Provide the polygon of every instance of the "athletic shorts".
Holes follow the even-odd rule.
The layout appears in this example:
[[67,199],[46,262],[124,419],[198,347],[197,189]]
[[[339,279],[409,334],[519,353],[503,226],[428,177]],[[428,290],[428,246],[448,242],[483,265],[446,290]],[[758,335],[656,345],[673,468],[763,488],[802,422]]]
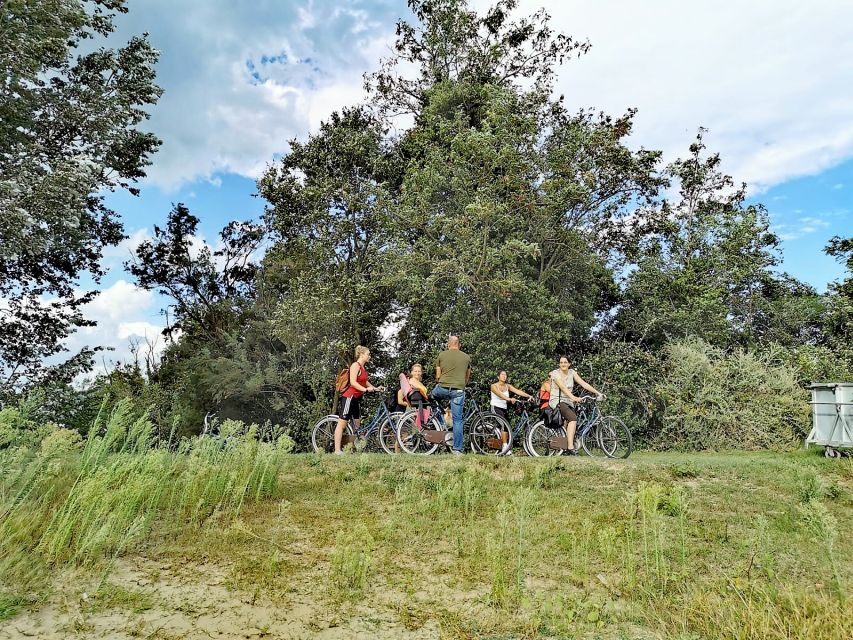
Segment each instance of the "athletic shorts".
[[339,418],[347,420],[354,419],[360,419],[360,397],[347,397],[341,396],[339,399],[338,410],[337,414]]
[[507,408],[491,405],[491,411],[507,421],[509,421],[508,411]]
[[565,423],[577,421],[577,415],[574,409],[567,404],[562,402],[557,405],[563,418]]

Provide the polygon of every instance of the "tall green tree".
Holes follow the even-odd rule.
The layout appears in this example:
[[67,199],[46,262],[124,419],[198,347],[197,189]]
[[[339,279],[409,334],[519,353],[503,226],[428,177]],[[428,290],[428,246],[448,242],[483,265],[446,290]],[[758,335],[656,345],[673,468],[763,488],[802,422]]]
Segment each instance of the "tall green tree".
[[316,355],[317,361],[335,366],[350,356],[355,344],[369,344],[379,356],[383,350],[380,329],[390,315],[394,295],[388,284],[390,230],[393,217],[397,215],[394,186],[399,169],[395,151],[386,144],[381,124],[364,109],[356,107],[335,114],[304,142],[292,141],[290,152],[277,165],[270,168],[258,183],[259,192],[269,203],[267,214],[272,230],[272,245],[264,260],[261,302],[276,316],[276,332],[299,353]]
[[617,119],[589,113],[569,114],[551,92],[556,65],[587,50],[588,45],[552,31],[545,11],[517,21],[510,18],[517,2],[499,2],[480,17],[464,1],[409,2],[420,24],[399,23],[395,53],[376,74],[366,77],[372,103],[382,114],[412,113],[415,125],[398,142],[406,170],[401,183],[396,254],[400,262],[397,306],[400,316],[399,335],[404,361],[437,352],[449,333],[460,333],[484,380],[501,368],[511,366],[528,385],[540,376],[558,350],[577,349],[616,292],[607,260],[618,234],[611,232],[637,204],[653,198],[662,181],[653,174],[660,154],[646,151],[632,152],[622,142],[631,131],[631,112]]
[[[627,274],[623,301],[614,317],[617,333],[624,339],[645,343],[656,349],[671,339],[696,336],[716,346],[751,345],[778,332],[779,324],[785,324],[784,308],[776,303],[796,299],[812,301],[816,293],[787,276],[777,274],[774,269],[780,262],[779,239],[771,232],[768,215],[763,206],[747,204],[745,185],[735,186],[731,178],[720,171],[719,154],[706,155],[701,130],[686,159],[676,161],[668,169],[668,174],[678,187],[679,199],[675,204],[664,200],[660,213],[661,227],[659,233],[647,235],[638,245],[636,266]],[[802,318],[795,318],[787,324],[797,324]]]
[[80,311],[97,293],[78,291],[78,276],[88,272],[97,283],[103,274],[100,260],[104,246],[115,245],[124,237],[118,215],[104,204],[104,193],[120,188],[138,192],[133,185],[141,176],[160,140],[138,128],[162,93],[154,81],[157,55],[143,34],[117,49],[92,46],[112,32],[115,14],[127,11],[124,0],[16,0],[0,3],[0,274],[0,386],[5,393],[42,379],[71,377],[91,361],[91,350],[84,350],[60,367],[46,367],[43,360],[62,351],[62,340],[77,327],[93,324]]

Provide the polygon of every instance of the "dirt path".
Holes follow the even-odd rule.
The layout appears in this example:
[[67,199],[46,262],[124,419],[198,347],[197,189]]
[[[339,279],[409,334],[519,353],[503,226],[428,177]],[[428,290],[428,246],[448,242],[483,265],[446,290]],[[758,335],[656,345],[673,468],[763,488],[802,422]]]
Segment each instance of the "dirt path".
[[414,640],[439,639],[438,625],[429,622],[419,629],[406,629],[389,608],[373,609],[366,603],[331,608],[315,595],[319,586],[306,581],[278,602],[246,592],[233,591],[226,587],[226,572],[218,567],[207,565],[189,565],[181,567],[155,563],[142,559],[125,560],[114,569],[100,595],[91,596],[83,585],[94,591],[98,584],[88,579],[83,582],[78,574],[63,574],[48,602],[35,612],[25,612],[0,624],[0,640],[31,638],[42,640],[105,638],[120,640],[131,639],[185,640],[208,639],[275,639],[402,638]]

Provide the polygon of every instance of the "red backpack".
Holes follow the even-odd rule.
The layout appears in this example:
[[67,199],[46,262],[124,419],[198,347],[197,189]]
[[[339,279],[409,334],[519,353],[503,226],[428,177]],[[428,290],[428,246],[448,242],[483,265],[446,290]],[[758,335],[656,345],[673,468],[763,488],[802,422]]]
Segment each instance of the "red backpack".
[[539,400],[539,408],[540,412],[548,408],[550,399],[550,378],[544,381],[540,387],[540,390],[538,394]]

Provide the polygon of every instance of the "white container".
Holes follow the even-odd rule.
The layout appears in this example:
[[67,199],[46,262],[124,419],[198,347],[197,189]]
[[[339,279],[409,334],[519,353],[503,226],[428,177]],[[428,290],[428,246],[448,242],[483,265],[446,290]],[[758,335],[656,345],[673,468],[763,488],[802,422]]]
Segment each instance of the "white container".
[[813,444],[836,448],[853,448],[853,383],[833,382],[835,383],[816,383],[809,386],[812,391],[813,423],[813,428],[806,440],[806,446]]

